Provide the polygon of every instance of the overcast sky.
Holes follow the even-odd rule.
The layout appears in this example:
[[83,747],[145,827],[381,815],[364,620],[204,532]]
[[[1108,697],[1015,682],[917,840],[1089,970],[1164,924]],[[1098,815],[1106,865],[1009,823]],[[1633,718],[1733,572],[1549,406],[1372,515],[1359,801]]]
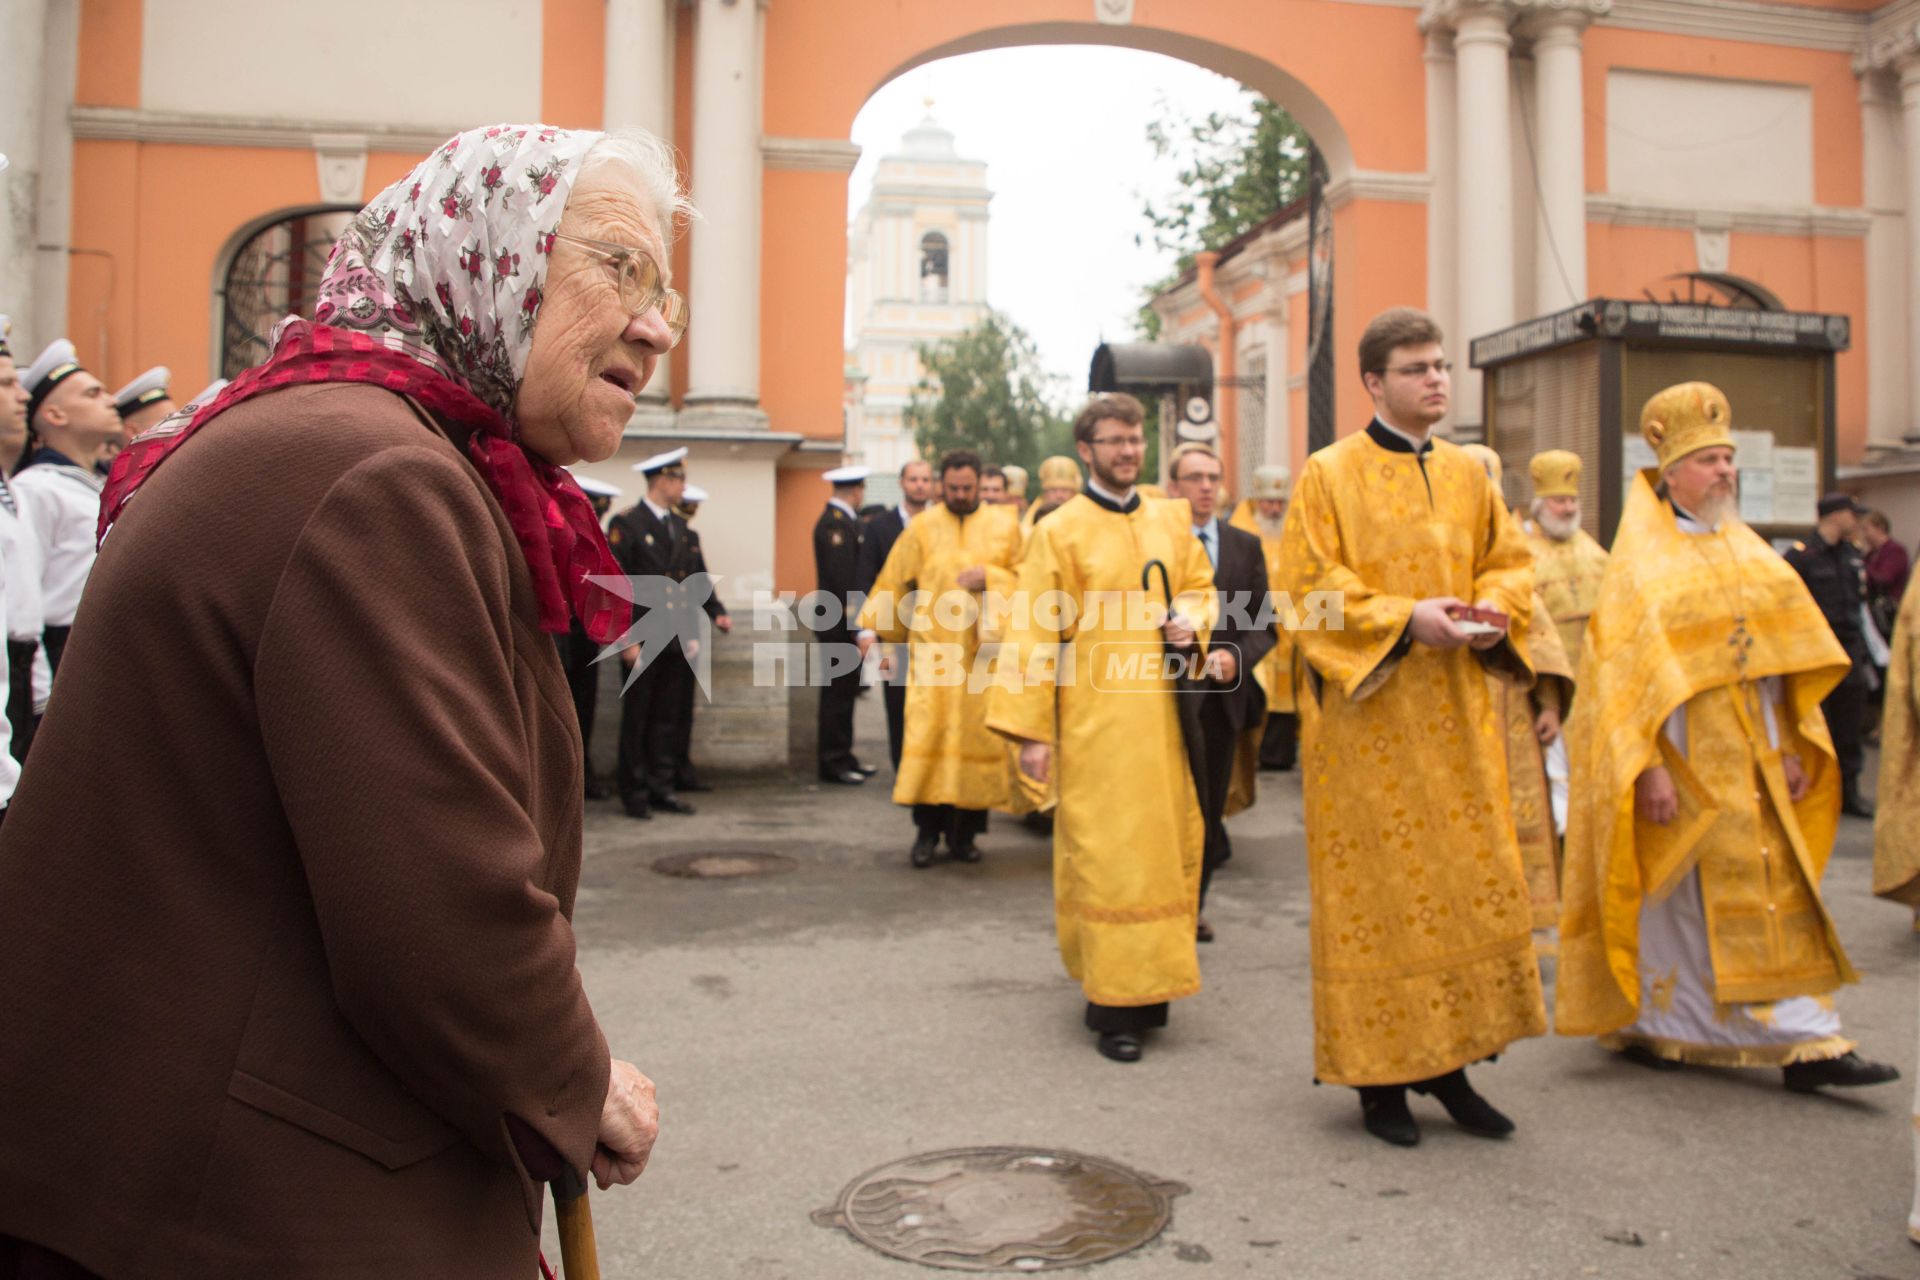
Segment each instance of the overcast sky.
[[1236,108],[1245,98],[1237,82],[1162,55],[1113,48],[1058,46],[997,50],[947,59],[916,68],[878,90],[854,121],[853,138],[865,151],[850,180],[850,214],[866,202],[877,160],[928,113],[924,100],[932,98],[934,118],[954,133],[961,155],[986,161],[991,190],[989,302],[1031,332],[1050,371],[1061,376],[1068,398],[1084,389],[1091,354],[1100,341],[1129,341],[1142,286],[1165,274],[1171,259],[1155,250],[1140,210],[1141,193],[1158,196],[1171,186],[1172,164],[1155,161],[1145,133],[1160,93],[1189,118]]

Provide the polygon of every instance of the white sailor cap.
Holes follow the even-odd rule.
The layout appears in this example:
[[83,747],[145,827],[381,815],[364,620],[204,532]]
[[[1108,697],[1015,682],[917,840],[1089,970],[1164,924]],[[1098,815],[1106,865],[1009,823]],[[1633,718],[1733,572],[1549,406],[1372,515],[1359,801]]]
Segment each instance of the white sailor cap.
[[614,498],[619,496],[624,492],[621,488],[588,475],[570,471],[571,475],[582,492],[592,497]]
[[61,382],[81,370],[73,344],[65,338],[55,341],[42,351],[22,377],[21,382],[29,393],[28,420],[30,424],[45,400]]
[[9,343],[11,327],[10,317],[4,314],[0,314],[0,355],[10,359],[12,355]]
[[230,380],[224,377],[216,379],[192,398],[187,404],[197,406],[209,403],[223,391],[229,384]]
[[689,483],[685,486],[682,496],[682,503],[687,504],[696,504],[703,503],[708,500],[709,496],[708,492],[695,484]]
[[688,449],[683,446],[654,455],[633,465],[633,470],[650,476],[671,466],[681,463],[687,457]]
[[870,468],[863,465],[850,465],[826,471],[822,477],[826,482],[837,487],[854,485],[864,483],[870,474]]
[[168,387],[171,375],[166,366],[157,366],[147,370],[114,393],[113,400],[116,409],[123,417],[158,400],[170,398]]

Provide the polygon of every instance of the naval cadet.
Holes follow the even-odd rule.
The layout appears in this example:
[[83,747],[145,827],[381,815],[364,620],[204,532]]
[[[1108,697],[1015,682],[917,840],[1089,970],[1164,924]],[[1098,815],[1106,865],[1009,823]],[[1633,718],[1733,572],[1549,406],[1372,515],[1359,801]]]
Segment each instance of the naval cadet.
[[29,449],[13,481],[13,490],[42,550],[43,643],[51,671],[56,674],[95,555],[103,479],[92,466],[104,446],[121,432],[120,418],[102,382],[79,363],[72,342],[61,338],[42,351],[22,379],[28,393]]
[[[674,709],[669,742],[673,759],[675,791],[681,793],[709,793],[713,788],[699,776],[691,760],[690,747],[696,699],[696,681],[689,679],[684,682]],[[699,508],[709,497],[707,491],[689,482],[684,487],[681,500],[673,509],[687,525],[686,534],[692,546],[689,556],[690,574],[711,576],[698,531],[691,527]],[[700,605],[714,628],[723,634],[731,633],[732,622],[724,605],[715,592],[707,595]]]
[[824,472],[823,477],[833,491],[812,532],[818,591],[833,600],[828,618],[815,624],[814,638],[821,661],[815,670],[827,678],[813,677],[819,688],[817,766],[820,781],[843,785],[862,785],[878,768],[862,764],[854,754],[854,708],[862,679],[852,627],[854,597],[863,594],[867,583],[861,574],[866,525],[857,517],[870,468],[847,466]]
[[[616,784],[624,810],[631,818],[648,819],[654,810],[690,816],[696,809],[675,795],[672,747],[672,710],[681,696],[681,683],[693,677],[675,625],[672,640],[642,664],[643,645],[634,643],[621,655],[630,670],[624,686]],[[654,586],[672,592],[689,576],[692,545],[684,520],[671,509],[681,499],[686,481],[685,446],[646,458],[632,468],[646,477],[647,491],[641,502],[612,519],[607,538],[625,573],[638,580],[636,596],[649,600]],[[653,606],[636,599],[635,625],[648,616]]]
[[1846,493],[1829,493],[1817,503],[1817,527],[1785,553],[1785,559],[1802,578],[1852,665],[1844,677],[1824,698],[1822,708],[1837,759],[1842,788],[1844,814],[1871,819],[1875,810],[1859,791],[1859,776],[1864,764],[1863,743],[1872,702],[1874,667],[1862,628],[1865,593],[1864,561],[1853,542],[1862,508]]
[[[585,799],[604,800],[614,795],[611,786],[594,772],[591,753],[591,740],[596,717],[600,671],[595,661],[600,651],[578,619],[573,618],[568,633],[554,637],[567,678],[581,733]],[[588,499],[596,516],[604,521],[614,500],[624,492],[619,487],[577,472],[572,476]]]

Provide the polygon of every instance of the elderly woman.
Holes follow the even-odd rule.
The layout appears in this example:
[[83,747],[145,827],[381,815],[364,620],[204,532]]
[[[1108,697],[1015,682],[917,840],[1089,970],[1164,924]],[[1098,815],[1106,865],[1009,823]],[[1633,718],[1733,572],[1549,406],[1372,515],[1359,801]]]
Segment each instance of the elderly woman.
[[508,1278],[534,1276],[543,1180],[590,1169],[603,1187],[639,1176],[658,1125],[650,1082],[610,1054],[576,973],[570,913],[580,869],[583,783],[580,735],[553,639],[576,616],[603,643],[625,626],[626,604],[588,579],[618,573],[591,509],[561,465],[612,454],[642,386],[685,327],[683,301],[664,286],[667,236],[685,210],[668,150],[653,138],[503,126],[458,135],[365,208],[335,246],[312,322],[285,321],[271,360],[145,434],[121,454],[103,499],[103,543],[48,716],[0,842],[0,1276]]

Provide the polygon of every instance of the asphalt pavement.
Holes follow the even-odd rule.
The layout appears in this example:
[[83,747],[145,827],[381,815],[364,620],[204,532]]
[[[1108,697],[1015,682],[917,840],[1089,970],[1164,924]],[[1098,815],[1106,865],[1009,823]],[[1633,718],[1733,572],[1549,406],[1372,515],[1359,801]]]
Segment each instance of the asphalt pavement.
[[[1209,1275],[1348,1278],[1696,1277],[1861,1280],[1920,1276],[1920,1250],[1908,1242],[1918,938],[1905,911],[1870,898],[1871,824],[1847,818],[1824,890],[1862,982],[1838,996],[1847,1034],[1907,1075],[1901,1083],[1829,1097],[1787,1094],[1776,1070],[1647,1072],[1578,1039],[1524,1041],[1473,1078],[1520,1129],[1501,1143],[1462,1134],[1429,1099],[1413,1100],[1426,1137],[1414,1150],[1391,1149],[1361,1131],[1353,1092],[1312,1084],[1307,881],[1297,773],[1261,775],[1258,805],[1232,821],[1236,858],[1216,878],[1208,913],[1220,940],[1201,949],[1205,991],[1180,1003],[1137,1065],[1099,1057],[1053,943],[1048,842],[996,814],[981,864],[909,868],[910,823],[884,771],[863,788],[821,787],[809,780],[721,779],[696,816],[628,820],[614,804],[589,804],[584,878],[576,915],[583,975],[612,1045],[658,1082],[663,1130],[651,1167],[635,1186],[592,1195],[608,1280],[844,1280],[938,1274],[882,1255],[810,1219],[862,1171],[917,1152],[978,1145],[1045,1146],[1090,1153],[1189,1187],[1159,1238],[1131,1254],[1084,1270],[1117,1280],[1202,1280]],[[797,864],[786,873],[716,881],[666,877],[650,866],[673,853],[779,853]],[[862,698],[861,755],[886,762],[878,698]]]

